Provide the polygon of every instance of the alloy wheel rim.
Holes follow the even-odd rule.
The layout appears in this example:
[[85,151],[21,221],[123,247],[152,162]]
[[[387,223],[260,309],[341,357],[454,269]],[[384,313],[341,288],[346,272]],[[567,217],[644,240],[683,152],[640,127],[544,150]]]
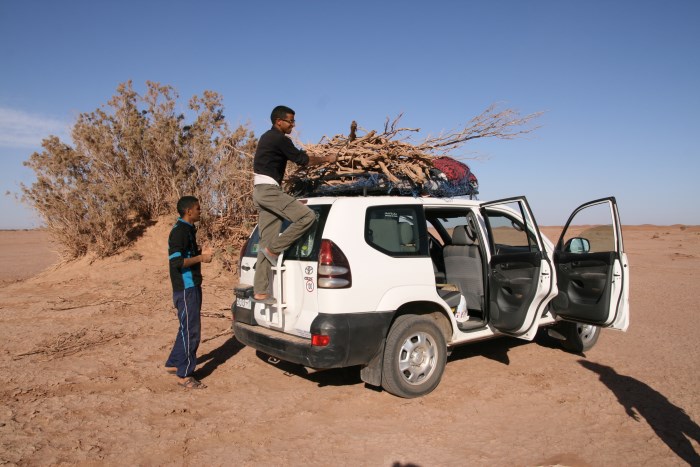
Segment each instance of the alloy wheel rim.
[[577,331],[579,335],[582,342],[588,342],[594,338],[598,327],[588,324],[577,324]]
[[407,337],[399,350],[399,370],[405,382],[414,385],[421,384],[431,376],[436,367],[438,353],[436,343],[430,335],[424,332],[416,332]]

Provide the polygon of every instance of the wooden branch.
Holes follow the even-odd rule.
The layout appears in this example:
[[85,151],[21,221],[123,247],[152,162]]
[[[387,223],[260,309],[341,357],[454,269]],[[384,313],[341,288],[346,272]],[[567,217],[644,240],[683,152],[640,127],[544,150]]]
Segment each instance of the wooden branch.
[[289,174],[288,183],[293,184],[298,181],[318,180],[324,177],[323,183],[333,186],[344,183],[352,182],[353,178],[344,178],[342,175],[361,171],[384,174],[391,183],[398,184],[405,180],[410,180],[419,187],[429,179],[434,158],[447,155],[467,142],[479,138],[494,137],[504,139],[511,139],[534,131],[537,127],[530,124],[543,113],[539,112],[521,117],[517,111],[508,108],[499,110],[495,104],[474,118],[463,128],[443,133],[435,137],[429,137],[415,144],[408,142],[408,133],[418,132],[420,129],[399,127],[400,115],[392,121],[387,117],[382,134],[372,129],[360,137],[357,136],[358,126],[356,120],[351,123],[349,136],[337,135],[331,138],[323,137],[318,144],[305,147],[308,154],[316,156],[337,155],[337,162],[314,166],[301,167]]

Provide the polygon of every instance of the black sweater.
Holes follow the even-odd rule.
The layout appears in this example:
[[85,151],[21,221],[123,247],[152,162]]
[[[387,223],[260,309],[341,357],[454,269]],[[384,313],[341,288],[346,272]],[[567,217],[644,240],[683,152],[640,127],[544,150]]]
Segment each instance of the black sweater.
[[170,276],[173,289],[174,292],[201,285],[202,281],[201,268],[201,262],[189,267],[183,267],[184,259],[191,258],[200,254],[196,239],[196,227],[180,218],[173,227],[169,236],[168,245],[168,249],[170,268]]
[[301,166],[307,165],[310,157],[302,150],[297,149],[292,142],[284,133],[273,127],[262,135],[259,140],[254,158],[254,173],[271,177],[281,185],[288,159],[289,160]]

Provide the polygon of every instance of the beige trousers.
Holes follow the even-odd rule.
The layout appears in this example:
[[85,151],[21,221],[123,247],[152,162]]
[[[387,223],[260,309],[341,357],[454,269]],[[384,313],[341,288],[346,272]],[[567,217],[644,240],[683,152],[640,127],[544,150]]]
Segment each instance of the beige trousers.
[[[283,192],[279,186],[272,184],[263,184],[254,186],[253,201],[259,213],[258,227],[260,232],[260,238],[256,269],[254,279],[254,294],[270,293],[270,280],[271,264],[261,251],[266,247],[273,253],[279,254],[288,248],[306,232],[315,221],[315,215],[312,210],[291,196]],[[280,231],[283,220],[287,220],[291,223],[280,236]]]

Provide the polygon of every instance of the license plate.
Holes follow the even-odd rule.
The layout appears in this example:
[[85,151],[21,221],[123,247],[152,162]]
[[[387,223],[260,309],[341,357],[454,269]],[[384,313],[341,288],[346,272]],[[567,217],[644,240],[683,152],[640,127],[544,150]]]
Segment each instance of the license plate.
[[251,299],[247,298],[238,298],[237,296],[236,301],[236,306],[240,308],[252,309],[251,308]]

